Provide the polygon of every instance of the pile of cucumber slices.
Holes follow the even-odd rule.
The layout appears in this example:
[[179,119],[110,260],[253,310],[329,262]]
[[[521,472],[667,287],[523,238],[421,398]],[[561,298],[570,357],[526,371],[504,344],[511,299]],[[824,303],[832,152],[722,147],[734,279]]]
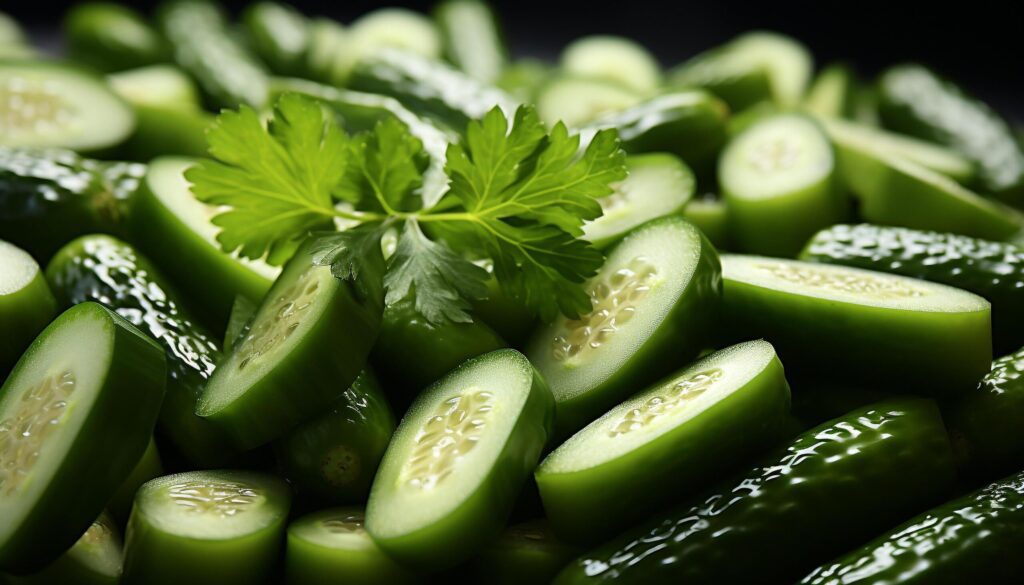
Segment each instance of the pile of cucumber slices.
[[[429,16],[397,7],[374,10],[346,24],[264,0],[233,16],[211,0],[168,0],[148,16],[124,4],[83,2],[64,15],[61,55],[40,53],[11,16],[0,19],[0,585],[393,585],[423,583],[521,584],[994,584],[1024,582],[1024,158],[1022,128],[924,64],[896,64],[869,80],[844,62],[818,68],[801,42],[774,32],[751,31],[668,69],[633,39],[595,35],[573,41],[554,62],[511,58],[493,9],[481,0],[443,0]],[[238,220],[245,188],[283,206]],[[487,227],[499,248],[453,228],[467,218]],[[244,173],[261,166],[287,169],[261,183]],[[504,180],[502,194],[459,195]],[[515,210],[484,217],[484,200]],[[545,195],[527,203],[515,197],[534,187]]]

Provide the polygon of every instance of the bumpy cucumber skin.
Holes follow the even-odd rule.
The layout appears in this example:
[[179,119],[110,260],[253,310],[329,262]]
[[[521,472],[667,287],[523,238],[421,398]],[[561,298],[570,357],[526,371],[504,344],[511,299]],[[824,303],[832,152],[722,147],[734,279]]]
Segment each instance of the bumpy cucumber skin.
[[967,290],[991,301],[994,339],[997,350],[1009,351],[1024,344],[1024,302],[1024,249],[1008,244],[952,234],[863,224],[859,225],[837,225],[821,231],[810,240],[801,255],[801,259],[875,270],[927,280]]
[[394,417],[373,372],[367,369],[360,373],[354,382],[326,412],[298,426],[275,444],[278,464],[299,495],[307,495],[315,500],[330,504],[351,504],[365,502],[374,476],[396,426]]
[[[697,416],[650,443],[639,446],[631,452],[587,469],[563,473],[548,473],[542,464],[535,474],[548,519],[556,534],[565,541],[585,545],[595,545],[635,524],[637,518],[643,518],[709,483],[751,456],[775,445],[782,436],[788,419],[790,400],[789,389],[781,362],[774,356],[765,368],[742,388]],[[642,498],[633,497],[638,493],[644,493]]]
[[42,270],[39,270],[33,279],[23,288],[10,294],[0,295],[0,336],[0,381],[4,378],[32,341],[52,320],[57,313],[57,303],[46,282]]
[[84,158],[71,151],[55,149],[37,150],[0,147],[0,230],[4,238],[28,251],[40,262],[45,262],[60,247],[75,237],[93,232],[120,234],[123,230],[123,222],[129,210],[130,201],[146,171],[145,165],[130,163],[108,163]]
[[979,167],[979,177],[982,189],[995,193],[1002,200],[1019,207],[1024,205],[1024,148],[1018,143],[1008,123],[985,104],[965,94],[954,84],[941,78],[920,65],[905,64],[890,68],[880,76],[878,83],[878,109],[883,124],[891,129],[949,146],[975,161]]
[[69,58],[101,71],[119,71],[163,62],[169,59],[168,48],[162,38],[143,18],[139,13],[127,6],[105,2],[87,2],[74,7],[66,14],[63,25]]
[[306,53],[310,38],[309,26],[306,17],[290,6],[276,2],[263,1],[251,5],[245,9],[242,18],[249,44],[271,71],[279,75],[299,75],[304,74]]
[[801,581],[801,585],[894,585],[957,585],[965,583],[1008,584],[1019,583],[1024,566],[1020,551],[1024,543],[1024,473],[1018,473],[965,496],[951,501],[914,518],[856,550],[814,570]]
[[642,584],[683,582],[695,584],[748,583],[790,583],[818,563],[858,543],[940,498],[954,484],[955,470],[953,456],[937,406],[927,399],[902,399],[860,409],[804,433],[778,454],[767,457],[749,472],[722,484],[704,497],[653,520],[580,557],[555,580],[556,585],[592,583]]
[[192,465],[209,468],[222,463],[233,451],[222,433],[214,426],[194,414],[196,402],[221,357],[220,344],[193,319],[175,291],[149,261],[128,244],[107,236],[93,235],[79,238],[61,249],[47,267],[46,275],[62,304],[72,305],[87,301],[104,303],[157,341],[167,354],[167,390],[159,421],[159,430]]
[[[495,541],[485,548],[469,566],[468,571],[474,578],[471,582],[492,585],[516,585],[549,583],[570,561],[582,552],[580,548],[558,541],[544,520],[538,520],[511,526]],[[466,569],[461,567],[452,571],[464,576]]]
[[[367,528],[379,546],[390,556],[404,565],[429,570],[451,568],[470,558],[500,534],[526,481],[538,462],[541,452],[551,433],[554,409],[554,400],[546,383],[538,372],[531,366],[533,377],[527,398],[502,450],[497,456],[488,474],[482,478],[475,490],[450,514],[437,522],[413,532],[397,536],[382,537],[373,534],[374,492],[371,493],[368,509]],[[525,357],[511,349],[502,349],[468,361],[459,368],[472,368],[475,364],[492,358],[498,353],[512,353],[525,362]],[[441,379],[431,387],[443,387],[447,379]],[[432,394],[428,388],[422,395]]]
[[[166,364],[162,348],[115,313],[96,303],[86,302],[67,310],[42,332],[26,352],[23,360],[41,350],[46,342],[64,323],[85,314],[97,315],[108,322],[113,352],[103,382],[74,442],[55,471],[52,480],[42,492],[35,506],[7,541],[0,544],[0,568],[18,574],[34,572],[52,562],[77,541],[95,519],[141,458],[152,435],[164,394]],[[17,377],[17,367],[0,392]]]

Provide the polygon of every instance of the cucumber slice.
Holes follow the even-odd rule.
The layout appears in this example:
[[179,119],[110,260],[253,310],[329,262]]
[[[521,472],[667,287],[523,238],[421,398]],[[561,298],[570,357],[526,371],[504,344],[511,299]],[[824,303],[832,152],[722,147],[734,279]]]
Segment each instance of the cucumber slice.
[[718,178],[728,213],[732,241],[739,250],[774,256],[795,256],[814,232],[845,219],[848,203],[836,185],[834,156],[830,143],[817,124],[807,117],[795,114],[784,114],[767,118],[753,125],[730,142],[719,159]]
[[499,350],[468,361],[422,392],[402,421],[386,453],[368,499],[366,527],[374,540],[388,555],[405,564],[434,569],[449,568],[469,558],[498,535],[526,479],[537,462],[552,425],[553,401],[544,381],[523,355],[513,350]]
[[[601,542],[704,484],[752,454],[772,445],[787,421],[791,394],[781,365],[771,344],[761,340],[735,345],[704,358],[620,404],[570,438],[545,458],[535,473],[547,516],[557,534],[568,542],[593,544]],[[642,492],[643,498],[631,497]]]
[[552,75],[554,71],[554,67],[546,62],[534,59],[521,59],[512,63],[505,68],[501,75],[495,82],[496,86],[512,95],[515,99],[524,103],[534,103],[534,98],[538,91]]
[[349,50],[353,53],[353,62],[358,62],[362,57],[371,55],[384,48],[393,48],[434,60],[442,58],[442,41],[440,33],[434,23],[427,17],[417,12],[403,8],[390,7],[377,9],[364,15],[352,22],[349,30],[350,34]]
[[367,369],[362,371],[353,383],[327,411],[299,425],[275,444],[278,466],[300,495],[308,495],[317,500],[332,504],[365,502],[374,476],[395,428],[394,417],[373,372]]
[[180,69],[172,65],[160,64],[115,73],[107,76],[107,80],[114,91],[133,106],[148,106],[187,112],[197,112],[201,107],[198,91],[193,81]]
[[835,63],[826,67],[818,74],[803,100],[803,109],[814,115],[829,118],[850,118],[854,115],[856,98],[859,90],[856,77],[848,65],[840,63]]
[[151,438],[144,453],[128,476],[111,498],[107,507],[110,513],[122,526],[126,524],[130,514],[137,491],[143,484],[151,480],[164,475],[163,466],[155,440]]
[[66,148],[81,151],[96,151],[116,145],[125,139],[133,130],[135,122],[131,109],[100,79],[85,71],[55,63],[39,61],[7,61],[0,64],[0,145],[16,147],[47,148]]
[[97,303],[82,303],[63,313],[40,334],[20,360],[0,390],[0,454],[4,463],[0,478],[0,568],[21,573],[39,570],[69,548],[99,515],[104,506],[140,459],[152,434],[164,392],[165,362],[162,349],[117,315]]
[[643,96],[635,90],[605,79],[565,75],[560,75],[549,80],[537,91],[536,104],[539,117],[550,127],[561,121],[570,128],[577,128],[606,114],[618,112],[635,105],[641,101]]
[[343,281],[332,276],[331,267],[314,264],[317,244],[315,239],[310,241],[290,260],[254,315],[248,334],[234,345],[230,353],[214,372],[196,405],[196,413],[217,425],[242,449],[249,449],[269,442],[338,399],[363,368],[380,325],[383,308],[383,295],[380,285],[371,284],[383,274],[383,257],[369,258],[358,282]]
[[706,193],[705,195],[692,199],[687,203],[682,212],[682,217],[700,229],[717,249],[727,249],[731,248],[727,206],[722,200]]
[[248,333],[251,319],[258,309],[258,305],[246,297],[240,295],[235,298],[225,332],[223,347],[225,352],[230,352],[233,347],[235,342],[244,334]]
[[287,485],[278,478],[258,473],[238,471],[199,471],[166,476],[148,482],[139,490],[127,529],[123,584],[128,585],[167,585],[187,583],[195,585],[223,585],[227,583],[262,583],[274,567],[278,557],[291,498]]
[[3,334],[0,338],[0,381],[4,377],[36,336],[46,327],[57,313],[57,304],[36,261],[26,252],[10,243],[0,240],[0,330]]
[[248,6],[243,13],[242,18],[248,40],[254,51],[273,72],[280,75],[300,75],[306,72],[305,61],[311,37],[309,21],[305,16],[290,6],[276,2],[261,1]]
[[169,55],[168,47],[158,33],[150,26],[139,12],[127,6],[106,2],[85,2],[74,6],[65,15],[63,25],[67,56],[98,71],[120,71],[167,61]]
[[129,229],[140,248],[166,272],[189,298],[195,299],[202,314],[214,330],[221,330],[228,317],[234,298],[238,295],[261,300],[280,271],[261,260],[253,261],[223,252],[215,238],[220,229],[212,224],[211,217],[220,211],[217,207],[204,204],[194,197],[183,172],[194,163],[193,159],[178,157],[162,157],[152,161],[133,206]]
[[951,396],[969,391],[988,370],[991,357],[990,303],[974,294],[940,284],[860,269],[753,256],[723,255],[722,268],[725,283],[723,314],[728,316],[739,336],[764,336],[776,346],[783,361],[803,373],[819,373],[834,377],[838,371],[849,379],[869,382],[876,387],[904,393]]
[[336,21],[326,18],[313,18],[309,25],[309,43],[306,53],[305,76],[316,81],[333,85],[346,83],[352,65],[347,55],[348,31],[345,27]]
[[581,552],[577,547],[563,543],[556,538],[544,520],[534,520],[511,526],[505,529],[496,541],[485,547],[467,570],[476,578],[471,582],[492,585],[510,585],[550,583],[560,570]]
[[550,385],[557,404],[556,436],[564,437],[581,428],[612,406],[672,370],[674,365],[694,357],[705,345],[719,302],[721,287],[718,254],[697,228],[677,217],[666,217],[643,225],[632,232],[609,253],[603,268],[585,285],[593,304],[593,311],[576,319],[562,318],[540,329],[528,345],[528,355]]
[[105,512],[95,520],[70,549],[63,553],[58,560],[38,573],[24,576],[8,576],[6,582],[10,585],[117,585],[120,581],[123,561],[122,542],[120,532],[112,517]]
[[631,156],[626,160],[630,176],[616,186],[613,193],[599,200],[603,211],[602,216],[584,225],[584,237],[599,247],[603,248],[620,240],[625,234],[642,224],[662,216],[679,213],[694,194],[696,181],[692,171],[674,155],[661,153]]
[[285,563],[286,583],[290,585],[334,585],[340,582],[355,585],[399,585],[418,582],[414,575],[394,562],[375,544],[365,529],[365,514],[361,508],[333,508],[304,516],[289,524],[287,535],[287,550]]
[[642,94],[653,93],[662,83],[660,66],[654,56],[641,45],[628,38],[606,35],[594,35],[575,40],[564,49],[560,59],[562,68],[569,74],[612,81]]
[[434,9],[434,19],[444,41],[444,53],[450,62],[469,75],[486,83],[495,83],[501,75],[508,63],[508,50],[505,45],[499,21],[490,6],[482,0],[445,0]]

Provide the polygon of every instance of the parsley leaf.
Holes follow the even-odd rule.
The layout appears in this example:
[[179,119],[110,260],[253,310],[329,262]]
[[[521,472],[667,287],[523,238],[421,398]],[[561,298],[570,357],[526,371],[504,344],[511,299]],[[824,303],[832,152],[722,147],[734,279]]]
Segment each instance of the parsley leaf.
[[396,118],[387,117],[376,124],[372,132],[359,135],[352,140],[350,158],[344,180],[335,193],[338,197],[363,208],[392,213],[399,211],[411,211],[418,207],[419,197],[415,192],[423,182],[423,173],[430,161],[423,149],[422,143],[408,131],[405,125]]

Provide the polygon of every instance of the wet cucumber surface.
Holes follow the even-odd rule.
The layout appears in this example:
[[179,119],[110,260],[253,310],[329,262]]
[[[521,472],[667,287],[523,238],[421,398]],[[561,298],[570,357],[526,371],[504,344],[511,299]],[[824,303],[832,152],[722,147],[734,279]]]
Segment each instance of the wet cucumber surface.
[[57,312],[57,303],[38,264],[27,252],[10,243],[0,240],[0,331],[4,332],[0,340],[0,379],[6,376],[10,369],[40,331],[50,322]]

